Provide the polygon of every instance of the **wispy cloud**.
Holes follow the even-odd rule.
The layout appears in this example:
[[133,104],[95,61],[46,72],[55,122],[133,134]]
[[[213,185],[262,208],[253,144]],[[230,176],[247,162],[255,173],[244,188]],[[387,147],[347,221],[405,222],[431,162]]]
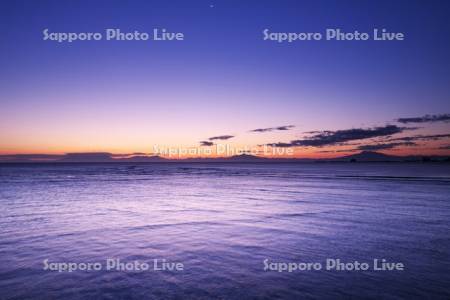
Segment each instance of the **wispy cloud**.
[[435,140],[439,140],[443,139],[450,138],[450,134],[438,134],[434,135],[418,135],[405,137],[393,138],[386,140],[389,141],[417,141],[421,140],[426,141]]
[[209,141],[200,141],[200,146],[213,146],[214,144],[213,142]]
[[315,151],[315,153],[343,153],[354,152],[358,150],[356,149],[342,149],[338,150],[325,150]]
[[416,117],[400,118],[396,120],[397,122],[405,124],[410,123],[425,123],[444,122],[450,122],[450,114],[440,114],[438,115],[427,115],[420,117]]
[[209,141],[218,140],[226,140],[230,139],[234,137],[233,135],[219,135],[221,136],[216,136],[208,138]]
[[295,125],[284,125],[286,126],[281,126],[265,128],[259,128],[251,130],[249,131],[252,132],[261,133],[275,131],[284,131],[289,130],[295,127]]
[[358,146],[355,150],[372,151],[383,150],[392,149],[401,146],[416,146],[417,144],[413,142],[400,142],[398,143],[382,143],[374,144],[362,145]]
[[111,157],[116,158],[128,157],[135,156],[147,156],[152,155],[151,153],[135,152],[131,153],[123,153],[115,154],[111,154]]
[[84,153],[67,153],[63,155],[39,154],[26,154],[4,155],[0,155],[0,161],[31,161],[29,162],[38,161],[58,161],[56,160],[65,161],[108,161],[112,159],[113,155],[107,152],[88,152]]
[[406,130],[411,130],[411,128],[403,127],[399,127],[395,125],[386,125],[386,126],[370,128],[356,128],[344,130],[330,131],[321,131],[317,132],[311,136],[303,139],[293,140],[288,143],[274,143],[268,145],[275,147],[294,147],[298,146],[313,147],[319,147],[336,145],[351,141],[388,136],[404,132]]
[[64,157],[64,155],[43,154],[12,154],[8,155],[0,155],[0,161],[50,161],[60,159]]
[[158,158],[157,156],[146,153],[137,152],[126,154],[127,153],[118,154],[114,154],[107,152],[80,152],[76,153],[68,153],[59,155],[47,154],[20,154],[4,155],[0,155],[0,162],[109,162],[132,161],[147,161]]

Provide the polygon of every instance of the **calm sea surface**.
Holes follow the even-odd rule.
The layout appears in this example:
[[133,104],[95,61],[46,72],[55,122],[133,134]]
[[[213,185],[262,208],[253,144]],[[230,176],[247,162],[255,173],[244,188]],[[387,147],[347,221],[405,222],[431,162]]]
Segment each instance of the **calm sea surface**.
[[[350,298],[397,299],[450,299],[450,165],[420,164],[336,163],[329,164],[130,164],[0,165],[0,299],[346,299]],[[283,272],[265,269],[265,262],[325,263],[327,259],[339,259],[343,262],[367,262],[371,268],[365,271],[310,270]],[[44,270],[46,258],[51,263],[101,263],[102,270],[63,272]],[[147,271],[106,270],[106,260],[112,258],[125,262],[148,263],[152,268]],[[373,259],[404,263],[404,271],[373,271]],[[184,270],[153,270],[154,259],[183,263]]]

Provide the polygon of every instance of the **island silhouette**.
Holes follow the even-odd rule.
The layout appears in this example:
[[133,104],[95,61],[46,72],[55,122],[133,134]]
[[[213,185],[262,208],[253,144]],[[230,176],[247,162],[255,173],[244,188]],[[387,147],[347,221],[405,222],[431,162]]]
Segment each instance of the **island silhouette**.
[[438,156],[420,155],[400,156],[390,155],[374,151],[362,151],[358,153],[332,158],[275,158],[252,155],[246,153],[227,157],[207,157],[185,158],[168,158],[156,155],[131,155],[124,157],[119,157],[107,152],[71,153],[61,155],[43,154],[34,154],[0,155],[0,163],[129,163],[206,163],[297,163],[320,162],[450,162],[450,156]]

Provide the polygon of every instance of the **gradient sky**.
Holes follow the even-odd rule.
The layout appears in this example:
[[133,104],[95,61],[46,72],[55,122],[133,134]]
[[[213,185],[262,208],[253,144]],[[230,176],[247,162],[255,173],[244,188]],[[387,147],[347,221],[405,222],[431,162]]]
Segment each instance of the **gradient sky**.
[[[342,130],[354,128],[369,128],[394,123],[397,118],[450,113],[450,24],[448,20],[450,5],[448,1],[147,1],[19,1],[2,1],[0,9],[2,24],[0,28],[0,154],[23,153],[53,153],[105,151],[114,153],[151,152],[153,145],[177,147],[197,147],[200,141],[219,135],[235,135],[227,143],[238,146],[283,142],[301,138],[305,132],[315,130]],[[322,32],[327,28],[340,28],[345,31],[372,32],[373,28],[382,28],[406,34],[406,40],[391,42],[363,41],[309,41],[280,44],[262,39],[265,27],[275,32]],[[54,32],[104,32],[104,28],[119,28],[123,31],[151,32],[155,27],[185,33],[185,40],[176,42],[136,41],[94,41],[59,43],[42,40],[45,27]],[[449,152],[438,148],[450,144],[448,139],[399,150],[405,153],[423,152],[440,154]],[[449,122],[420,124],[413,135],[450,133]],[[296,149],[296,156],[320,156],[330,149],[305,147]],[[250,133],[251,129],[273,127],[282,125],[296,125],[291,130]]]

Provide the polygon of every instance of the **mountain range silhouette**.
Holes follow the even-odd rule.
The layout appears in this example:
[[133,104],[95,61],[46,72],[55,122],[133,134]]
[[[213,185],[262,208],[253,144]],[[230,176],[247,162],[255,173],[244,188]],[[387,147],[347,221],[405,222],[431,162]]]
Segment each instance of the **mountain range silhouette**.
[[371,151],[363,151],[356,154],[349,155],[333,158],[272,158],[243,154],[226,157],[219,157],[213,158],[209,157],[176,159],[165,158],[160,156],[134,155],[122,157],[118,157],[106,152],[78,153],[69,153],[62,155],[40,154],[0,155],[0,163],[36,163],[40,162],[57,163],[152,163],[158,163],[162,162],[171,163],[183,162],[190,163],[198,162],[207,163],[211,162],[226,163],[289,163],[312,162],[415,162],[420,161],[424,162],[433,161],[446,162],[450,161],[450,156],[424,156],[420,155],[410,156],[397,156]]

